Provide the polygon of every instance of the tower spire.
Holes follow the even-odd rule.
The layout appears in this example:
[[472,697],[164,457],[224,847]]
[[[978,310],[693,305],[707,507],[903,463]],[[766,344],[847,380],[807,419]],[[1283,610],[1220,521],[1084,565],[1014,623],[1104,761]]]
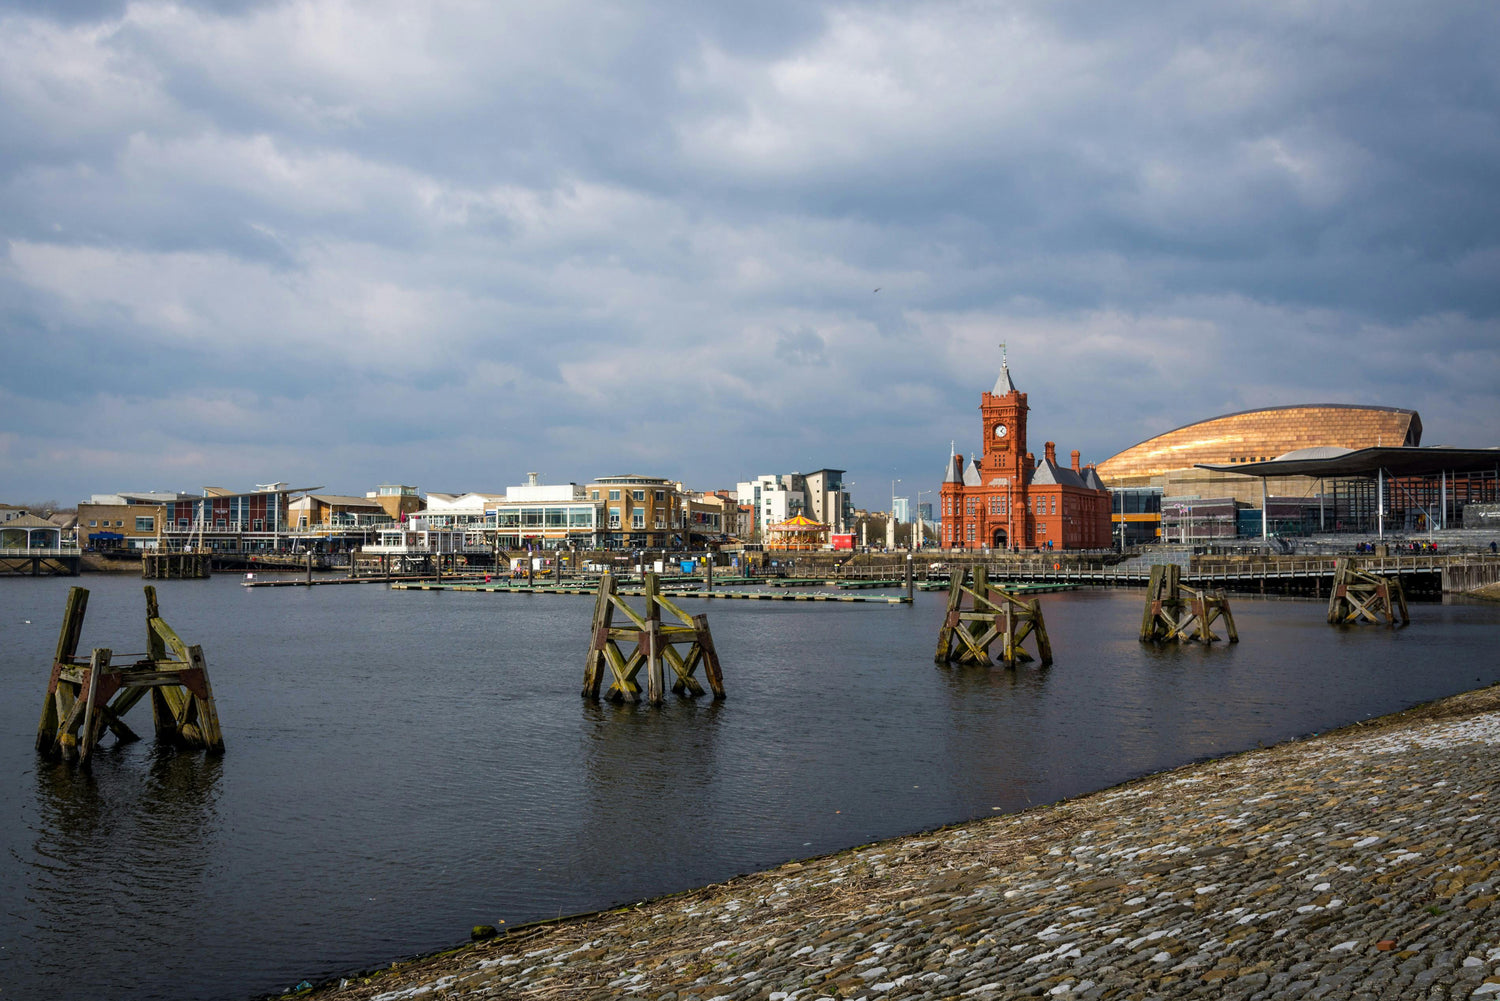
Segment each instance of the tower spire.
[[1016,389],[1009,373],[1007,347],[1005,342],[998,342],[1002,352],[1002,368],[991,395],[1000,396],[1015,392]]

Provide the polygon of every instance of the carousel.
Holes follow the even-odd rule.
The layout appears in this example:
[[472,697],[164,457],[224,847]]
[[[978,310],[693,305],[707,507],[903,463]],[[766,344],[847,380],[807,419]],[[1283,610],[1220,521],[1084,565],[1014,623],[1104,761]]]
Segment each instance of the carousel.
[[801,551],[820,550],[828,548],[831,528],[829,524],[814,521],[804,516],[799,515],[785,521],[768,525],[767,532],[766,550],[787,551]]

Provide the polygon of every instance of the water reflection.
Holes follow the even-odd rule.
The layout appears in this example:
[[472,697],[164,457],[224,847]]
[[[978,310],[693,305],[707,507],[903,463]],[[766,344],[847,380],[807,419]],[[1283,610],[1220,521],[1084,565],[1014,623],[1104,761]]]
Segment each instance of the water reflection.
[[[53,932],[89,928],[106,907],[112,921],[127,929],[143,951],[173,947],[187,940],[203,916],[193,905],[213,868],[218,826],[217,801],[221,784],[222,760],[165,746],[115,745],[101,749],[88,769],[38,758],[36,769],[33,852],[25,858],[26,902],[33,910],[36,929],[28,958],[39,970],[61,975],[80,961],[75,937]],[[110,971],[122,989],[133,986],[144,970]]]
[[579,843],[603,848],[592,855],[592,864],[581,863],[581,873],[623,899],[637,886],[644,871],[671,884],[680,859],[692,853],[708,823],[720,779],[718,763],[719,733],[728,703],[705,698],[693,700],[670,695],[662,707],[584,701],[582,715],[584,723],[583,762],[585,785]]

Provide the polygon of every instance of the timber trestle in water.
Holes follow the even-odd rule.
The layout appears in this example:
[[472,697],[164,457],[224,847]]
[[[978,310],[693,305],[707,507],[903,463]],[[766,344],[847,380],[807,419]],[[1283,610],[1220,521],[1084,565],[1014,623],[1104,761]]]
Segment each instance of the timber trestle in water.
[[[670,664],[675,676],[671,688],[674,693],[692,698],[705,693],[694,674],[700,663],[716,699],[725,698],[722,675],[706,614],[689,615],[660,592],[655,574],[646,574],[644,584],[645,608],[637,612],[617,590],[613,576],[605,574],[598,587],[582,693],[583,697],[598,700],[606,678],[610,683],[602,696],[612,701],[639,702],[641,689],[635,678],[643,668],[647,675],[647,699],[653,706],[663,703],[665,687],[664,668]],[[622,640],[635,644],[627,657],[617,643]],[[629,625],[615,625],[614,618],[616,611],[630,621]],[[676,625],[662,623],[663,610],[679,621]]]
[[207,553],[168,552],[146,553],[142,555],[142,578],[147,579],[208,579],[211,575],[211,555]]
[[989,585],[985,567],[973,567],[973,586],[968,586],[969,571],[965,570],[951,579],[947,613],[940,631],[935,661],[940,664],[976,664],[988,667],[993,663],[989,647],[998,640],[1001,652],[997,660],[1007,666],[1034,659],[1021,645],[1028,636],[1033,638],[1041,666],[1052,664],[1050,643],[1038,599],[1022,599],[1005,588]]
[[1365,621],[1379,624],[1383,618],[1386,625],[1395,627],[1398,611],[1403,625],[1411,623],[1403,588],[1399,579],[1385,577],[1366,572],[1353,566],[1346,560],[1340,560],[1329,602],[1328,623],[1341,625]]
[[1140,637],[1141,643],[1195,641],[1210,644],[1220,638],[1211,630],[1215,619],[1223,620],[1230,643],[1238,643],[1237,632],[1229,604],[1222,591],[1197,590],[1181,584],[1179,567],[1173,563],[1154,566],[1148,590]]
[[38,729],[36,747],[39,753],[87,763],[106,726],[121,742],[139,739],[121,717],[134,705],[149,694],[157,738],[172,743],[222,754],[224,745],[202,647],[185,643],[160,616],[154,586],[145,586],[147,652],[131,664],[112,664],[113,652],[107,648],[94,648],[86,661],[77,657],[89,592],[79,587],[70,588]]

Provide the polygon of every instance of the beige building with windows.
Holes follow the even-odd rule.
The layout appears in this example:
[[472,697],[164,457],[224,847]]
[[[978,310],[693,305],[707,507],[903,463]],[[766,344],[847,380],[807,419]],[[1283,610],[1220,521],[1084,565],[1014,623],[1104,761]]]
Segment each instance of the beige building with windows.
[[80,548],[97,549],[143,549],[156,547],[167,518],[167,505],[194,496],[187,494],[148,492],[94,495],[87,501],[79,502],[77,510],[77,537]]
[[686,496],[680,484],[663,478],[633,474],[599,477],[586,488],[589,500],[603,503],[605,519],[600,541],[608,548],[672,548],[685,546],[684,524]]

